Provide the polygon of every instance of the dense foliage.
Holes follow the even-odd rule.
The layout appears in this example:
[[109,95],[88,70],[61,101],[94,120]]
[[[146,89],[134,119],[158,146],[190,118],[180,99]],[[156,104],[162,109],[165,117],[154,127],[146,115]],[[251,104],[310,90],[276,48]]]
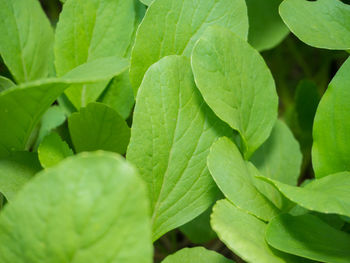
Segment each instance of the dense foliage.
[[350,49],[350,6],[346,1],[332,0],[78,0],[0,0],[0,263],[84,263],[89,262],[112,263],[228,263],[232,262],[277,263],[319,262],[350,263],[350,62],[346,51]]

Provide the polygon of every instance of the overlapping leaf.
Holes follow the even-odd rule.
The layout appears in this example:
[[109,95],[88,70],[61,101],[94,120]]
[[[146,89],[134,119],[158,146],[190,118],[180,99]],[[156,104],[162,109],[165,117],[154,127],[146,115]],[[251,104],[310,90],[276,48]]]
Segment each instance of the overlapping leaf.
[[153,236],[154,240],[170,230],[188,222],[203,212],[214,202],[217,195],[217,189],[206,166],[206,159],[211,145],[218,137],[231,134],[229,127],[219,120],[204,102],[194,83],[189,60],[183,57],[175,56],[170,56],[162,59],[151,67],[146,74],[137,97],[130,142],[126,157],[138,167],[142,176],[147,183],[152,210]]
[[134,91],[136,93],[145,73],[149,67],[163,57],[170,55],[181,55],[190,56],[193,46],[206,28],[211,25],[220,25],[228,28],[244,39],[246,39],[248,31],[248,20],[245,0],[155,0],[148,9],[145,17],[140,26],[136,35],[136,41],[132,53],[130,76]]
[[[130,0],[72,0],[64,4],[56,32],[55,51],[55,60],[57,75],[61,76],[76,67],[87,62],[100,58],[111,56],[126,57],[129,51],[135,29],[136,10],[140,4],[138,1]],[[98,99],[101,94],[108,84],[109,79],[98,83],[70,87],[66,92],[68,97],[76,108],[83,106]]]
[[294,217],[288,214],[282,214],[271,221],[267,228],[266,235],[266,239],[269,244],[275,248],[285,252],[322,262],[331,263],[345,263],[349,262],[350,256],[350,235],[335,229],[331,227],[320,219],[310,214]]
[[333,213],[346,216],[350,216],[350,172],[342,172],[325,177],[320,179],[314,180],[306,185],[305,187],[297,187],[288,185],[275,180],[272,180],[265,177],[259,177],[259,179],[267,181],[274,185],[285,196],[292,201],[310,210],[325,213]]
[[261,55],[242,39],[227,29],[219,27],[210,27],[204,33],[195,46],[192,53],[192,67],[194,74],[196,83],[205,100],[214,112],[223,120],[240,133],[244,145],[244,155],[247,160],[254,152],[269,136],[277,117],[277,113],[278,99],[273,78]]
[[279,213],[278,208],[265,196],[256,188],[254,180],[255,171],[251,164],[245,161],[234,143],[227,138],[221,138],[214,143],[210,150],[210,153],[208,157],[208,167],[213,178],[224,195],[238,207],[266,221],[268,221]]
[[59,79],[47,79],[23,84],[5,91],[0,94],[0,157],[4,157],[12,151],[20,151],[29,148],[28,142],[32,132],[42,116],[60,94],[72,83],[89,83],[108,79],[118,74],[127,68],[127,61],[113,57],[96,60],[82,65],[74,69]]
[[264,263],[291,263],[304,262],[304,260],[298,258],[281,252],[269,247],[265,240],[265,233],[267,225],[264,222],[236,207],[227,200],[222,200],[217,202],[213,209],[213,213],[211,217],[211,224],[221,240],[236,254],[248,262],[255,263],[255,262]]
[[269,138],[255,153],[250,160],[259,170],[264,175],[272,179],[275,179],[289,185],[297,185],[297,183],[300,171],[302,156],[298,142],[296,140],[286,124],[279,120],[276,123]]

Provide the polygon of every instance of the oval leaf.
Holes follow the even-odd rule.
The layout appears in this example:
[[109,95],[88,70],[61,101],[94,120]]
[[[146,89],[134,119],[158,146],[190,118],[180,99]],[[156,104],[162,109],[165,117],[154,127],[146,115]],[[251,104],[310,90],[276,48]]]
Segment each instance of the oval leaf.
[[[0,261],[5,263],[22,262],[30,263],[35,262],[74,262],[78,263],[87,262],[98,258],[98,262],[105,262],[152,263],[152,248],[149,218],[149,206],[144,184],[133,167],[118,155],[104,152],[87,153],[66,159],[54,168],[48,169],[40,173],[22,189],[13,202],[5,207],[0,216]],[[25,246],[26,252],[22,253]]]
[[225,28],[211,27],[207,29],[194,48],[192,54],[192,68],[196,83],[205,100],[214,112],[223,120],[240,133],[245,147],[244,155],[247,160],[251,155],[269,136],[273,126],[277,118],[278,99],[273,78],[263,59],[257,51],[252,48],[249,44]]
[[350,48],[350,30],[348,25],[350,24],[350,6],[338,0],[319,0],[315,1],[299,0],[284,0],[280,7],[280,14],[282,18],[291,31],[302,41],[312,46],[320,48],[345,50]]
[[74,113],[68,119],[69,130],[74,147],[77,152],[88,151],[102,150],[116,152],[121,154],[125,154],[130,137],[130,129],[122,117],[113,109],[101,103],[91,103],[85,108],[81,108],[80,112]]
[[214,202],[218,192],[206,166],[206,160],[211,144],[220,136],[230,134],[230,129],[216,117],[204,102],[194,83],[189,60],[178,56],[170,56],[162,59],[151,67],[146,74],[136,100],[130,143],[126,157],[138,167],[142,176],[148,184],[148,189],[152,207],[153,241],[165,233],[190,221],[203,212]]

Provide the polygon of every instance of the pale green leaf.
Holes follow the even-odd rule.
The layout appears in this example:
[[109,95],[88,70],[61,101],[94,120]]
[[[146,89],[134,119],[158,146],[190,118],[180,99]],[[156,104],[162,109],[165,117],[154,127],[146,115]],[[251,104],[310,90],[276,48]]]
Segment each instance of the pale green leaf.
[[5,207],[0,216],[0,261],[4,263],[36,263],[40,262],[57,263],[84,263],[93,261],[117,263],[151,263],[153,250],[151,239],[149,212],[149,205],[144,184],[133,167],[118,155],[101,151],[93,153],[87,153],[68,158],[53,168],[47,169],[39,174],[21,190],[14,201]]
[[282,214],[271,221],[268,226],[266,233],[266,239],[269,244],[275,248],[288,253],[319,261],[327,263],[348,263],[350,258],[350,235],[335,229],[331,227],[320,219],[309,214],[294,217],[288,214]]
[[254,182],[255,178],[255,174],[251,164],[244,160],[236,145],[232,141],[227,138],[220,138],[211,147],[207,162],[209,170],[216,183],[225,196],[227,198],[231,201],[238,207],[253,214],[266,221],[277,215],[279,211],[276,206],[263,195],[256,187]]
[[105,57],[90,61],[84,64],[82,64],[73,69],[60,78],[61,79],[67,82],[76,83],[90,83],[108,80],[115,76],[120,74],[124,72],[128,67],[128,63],[127,59],[122,58],[113,56],[109,57]]
[[302,157],[300,150],[299,144],[286,124],[279,120],[276,123],[268,140],[255,152],[250,161],[255,165],[264,176],[277,180],[290,185],[297,185],[298,179],[300,172]]
[[149,67],[163,57],[170,55],[184,55],[189,57],[195,43],[207,27],[211,25],[220,25],[228,28],[244,39],[246,39],[248,31],[248,20],[245,0],[155,0],[149,8],[137,32],[135,44],[132,52],[130,74],[131,81],[135,94],[137,92],[145,73]]
[[62,140],[60,136],[56,133],[52,133],[50,134],[44,138],[38,149],[38,156],[42,167],[47,168],[55,165],[62,161],[64,159],[72,155],[73,155],[73,151],[69,148],[68,144]]
[[309,45],[320,48],[345,50],[350,48],[350,31],[349,27],[350,21],[350,6],[338,0],[319,0],[315,1],[299,0],[284,0],[280,6],[280,14],[285,23],[294,34],[302,41]]
[[140,3],[141,1],[144,5],[148,6],[154,1],[152,0],[140,0]]
[[0,192],[6,197],[7,201],[11,202],[15,196],[19,191],[35,174],[41,170],[41,167],[36,153],[24,152],[13,152],[10,156],[0,159]]
[[153,230],[153,241],[165,233],[190,221],[206,210],[214,202],[218,192],[206,166],[206,159],[211,145],[218,137],[231,134],[229,127],[219,120],[204,102],[194,83],[189,60],[179,56],[170,56],[162,59],[150,67],[146,74],[137,96],[131,132],[131,138],[126,157],[138,167],[142,176],[148,185],[149,196],[151,201]]
[[[127,62],[124,60],[114,60],[110,58],[106,58],[98,60],[81,65],[59,79],[47,79],[26,83],[12,88],[0,93],[0,158],[5,156],[12,151],[20,151],[25,149],[29,149],[30,145],[28,144],[31,134],[43,115],[59,95],[72,83],[89,83],[113,77],[127,67]],[[99,65],[98,69],[94,68]]]
[[317,179],[337,172],[348,171],[350,170],[350,147],[349,143],[350,125],[349,117],[350,119],[350,91],[349,87],[350,83],[350,59],[348,59],[339,70],[331,82],[326,92],[323,96],[318,107],[314,122],[313,137],[312,160],[313,166],[315,173]]
[[42,9],[38,0],[0,0],[0,34],[1,38],[0,45],[0,53],[5,63],[11,72],[17,82],[25,82],[47,77],[50,69],[53,63],[53,41],[54,39],[53,30],[48,19]]
[[192,53],[192,68],[196,83],[204,99],[214,112],[223,120],[240,133],[244,144],[244,155],[247,160],[254,152],[269,136],[277,118],[278,99],[273,78],[263,59],[257,51],[252,48],[249,44],[227,29],[220,27],[210,27],[204,33],[195,46]]
[[0,76],[0,92],[1,92],[14,86],[16,85],[12,82],[13,81],[3,76]]
[[192,248],[186,248],[182,249],[174,254],[167,257],[161,262],[164,263],[192,263],[196,262],[205,263],[232,263],[234,262],[215,252],[210,250],[208,250],[202,247],[196,247]]
[[56,105],[54,105],[48,109],[42,117],[40,123],[40,127],[37,139],[36,140],[35,147],[33,148],[37,149],[37,148],[44,138],[45,137],[53,130],[64,123],[66,119],[66,115],[62,108]]
[[[84,63],[100,58],[111,56],[126,57],[134,34],[136,10],[139,4],[136,0],[71,0],[64,4],[60,19],[57,25],[55,47],[55,63],[58,76],[61,76],[76,67]],[[70,87],[66,92],[66,94],[76,108],[83,106],[98,99],[101,94],[108,84],[108,80],[88,85],[83,85]]]
[[262,180],[267,181],[273,185],[290,200],[309,210],[325,213],[333,213],[346,216],[350,216],[350,172],[340,172],[342,173],[333,174],[323,178],[312,181],[304,187],[300,187],[292,186],[282,183],[281,182],[263,177],[257,177]]
[[132,108],[134,104],[134,97],[132,88],[129,77],[129,71],[124,71],[123,73],[113,79],[100,98],[99,101],[109,106],[115,110],[120,115],[125,119],[127,119],[131,112]]
[[0,94],[0,158],[5,156],[12,151],[28,150],[31,145],[27,145],[31,134],[45,112],[51,105],[54,101],[64,90],[69,85],[67,84],[52,80],[43,80],[21,85],[5,91]]
[[305,262],[298,258],[281,252],[269,247],[265,240],[265,233],[267,225],[265,223],[253,216],[236,207],[227,200],[219,200],[213,208],[213,212],[211,218],[211,225],[218,235],[221,241],[222,241],[236,254],[246,261],[253,263],[292,263]]
[[256,0],[246,0],[248,10],[249,24],[248,42],[256,49],[260,51],[270,49],[279,44],[287,35],[289,31],[282,20],[278,12],[278,8],[282,0],[270,0],[266,1]]
[[102,150],[116,152],[122,154],[124,154],[130,139],[130,129],[123,118],[114,110],[108,106],[101,103],[90,103],[87,107],[81,108],[80,111],[71,115],[68,120],[69,130],[74,147],[77,152],[88,151]]

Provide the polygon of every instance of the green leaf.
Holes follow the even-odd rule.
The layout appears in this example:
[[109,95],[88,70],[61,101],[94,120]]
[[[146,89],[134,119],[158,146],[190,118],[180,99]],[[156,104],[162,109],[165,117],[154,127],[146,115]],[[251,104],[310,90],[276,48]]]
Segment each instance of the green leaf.
[[326,92],[323,96],[321,100],[315,116],[313,134],[314,141],[312,151],[312,162],[316,177],[319,178],[338,172],[346,171],[350,170],[350,147],[349,143],[350,125],[349,119],[350,117],[350,91],[349,87],[350,81],[350,59],[347,59],[331,82]]
[[0,93],[0,158],[6,156],[12,151],[19,151],[30,148],[29,139],[31,134],[43,115],[59,95],[72,83],[89,83],[110,78],[118,74],[127,67],[127,60],[116,60],[112,58],[106,58],[98,60],[81,65],[59,79],[45,79],[23,84]]
[[269,178],[277,180],[290,185],[297,185],[298,178],[300,173],[302,158],[299,145],[292,133],[284,122],[278,120],[275,125],[270,136],[266,142],[255,152],[250,161],[256,166],[263,175]]
[[273,78],[261,55],[246,42],[231,32],[227,29],[219,27],[209,27],[196,44],[192,53],[192,68],[196,83],[204,99],[214,112],[223,120],[240,133],[244,144],[244,155],[247,160],[254,152],[269,136],[277,117],[278,99]]
[[309,45],[320,48],[343,50],[350,49],[350,30],[348,26],[350,23],[350,6],[338,0],[319,0],[315,1],[297,0],[284,0],[280,6],[280,14],[285,23],[294,34],[302,41]]
[[0,92],[1,92],[14,86],[16,85],[12,82],[13,81],[3,76],[0,76]]
[[0,159],[0,192],[6,197],[7,201],[12,202],[12,201],[19,191],[35,174],[41,170],[41,167],[36,153],[24,152],[13,152],[9,157]]
[[212,209],[212,207],[208,209],[203,213],[191,221],[184,225],[180,227],[181,232],[185,234],[188,239],[193,243],[198,244],[206,243],[212,240],[217,237],[215,232],[212,229],[210,225],[210,216]]
[[73,144],[77,152],[88,151],[102,150],[116,152],[122,154],[124,154],[130,139],[130,129],[122,117],[114,110],[108,106],[101,103],[91,103],[86,107],[80,109],[80,112],[74,113],[69,117],[68,121],[69,129]]
[[11,72],[17,82],[25,82],[47,77],[50,69],[53,63],[53,42],[54,38],[53,31],[49,21],[41,8],[39,1],[35,0],[18,0],[14,1],[0,0],[0,33],[1,37],[0,46],[0,53],[5,63]]
[[278,12],[278,8],[282,0],[271,0],[267,1],[255,0],[246,0],[248,10],[249,24],[248,42],[256,49],[260,51],[270,49],[277,45],[286,37],[289,32],[288,28],[284,24]]
[[132,53],[130,73],[130,77],[134,92],[136,94],[146,71],[153,64],[163,57],[170,55],[184,55],[189,57],[195,43],[207,27],[211,25],[220,25],[226,27],[234,32],[242,38],[246,39],[248,31],[248,20],[245,0],[155,0],[149,8],[137,32],[135,44]]
[[38,137],[36,141],[34,149],[35,148],[36,150],[44,138],[45,137],[53,130],[55,129],[64,123],[66,119],[66,115],[62,108],[56,105],[54,105],[48,109],[42,117],[40,123],[40,127]]
[[144,5],[148,6],[154,1],[152,0],[140,0],[140,3],[141,1]]
[[129,73],[130,72],[126,71],[121,74],[113,79],[107,88],[101,96],[99,101],[109,106],[115,110],[120,115],[126,120],[130,114],[135,101],[132,88],[129,77]]
[[288,214],[282,214],[271,221],[267,228],[266,235],[266,239],[269,244],[275,248],[288,253],[323,262],[330,263],[348,263],[350,256],[350,235],[335,229],[331,227],[320,219],[314,216],[307,214],[300,216],[294,217]]
[[265,240],[265,233],[267,225],[265,223],[253,216],[236,207],[227,200],[219,200],[213,208],[213,212],[211,216],[211,225],[218,235],[221,241],[223,241],[231,250],[245,261],[255,263],[255,262],[264,263],[291,263],[304,262],[295,257],[278,251],[268,246]]
[[282,194],[292,201],[307,209],[323,213],[333,213],[346,216],[350,216],[350,172],[344,172],[335,174],[323,178],[315,180],[303,187],[297,187],[288,185],[275,180],[270,179],[263,177],[259,177],[257,178],[268,182],[275,186]]
[[161,262],[164,263],[192,263],[196,262],[205,263],[232,263],[234,262],[215,252],[210,250],[208,250],[202,247],[196,247],[192,248],[185,248],[178,251],[174,254],[167,257]]
[[68,158],[56,166],[40,173],[20,191],[15,200],[4,209],[0,215],[0,261],[6,263],[21,262],[25,263],[44,262],[60,263],[67,262],[84,263],[96,258],[100,262],[106,262],[151,263],[153,251],[149,219],[149,205],[144,184],[133,167],[121,157],[116,154],[99,151],[94,153],[87,153]]
[[212,145],[209,153],[207,165],[212,176],[220,189],[226,197],[238,207],[257,216],[257,217],[267,221],[275,216],[280,212],[275,205],[271,202],[256,188],[254,180],[255,180],[253,167],[250,163],[245,161],[234,143],[227,138],[221,138]]
[[38,156],[42,167],[47,168],[55,165],[62,161],[64,159],[72,155],[73,155],[73,151],[69,148],[68,144],[62,140],[60,136],[56,133],[52,133],[47,136],[44,139],[40,145],[38,149]]
[[299,82],[296,90],[295,99],[295,109],[299,126],[304,133],[311,133],[315,115],[320,99],[320,95],[317,87],[315,83],[309,80],[303,80]]
[[43,80],[25,84],[5,91],[0,94],[0,158],[6,156],[12,151],[28,150],[31,146],[27,144],[31,134],[45,112],[59,95],[61,94],[68,85],[67,84],[52,80]]
[[70,71],[60,78],[65,81],[71,83],[91,83],[108,80],[119,74],[123,73],[128,67],[128,60],[123,58],[112,56],[111,57],[107,57],[96,59],[80,65]]
[[211,145],[218,137],[231,134],[229,127],[219,120],[204,102],[194,83],[191,67],[188,59],[178,56],[170,56],[162,59],[150,67],[146,74],[136,99],[136,104],[131,132],[131,138],[127,153],[127,159],[136,165],[148,185],[149,196],[151,201],[153,230],[153,241],[165,233],[190,221],[205,211],[215,201],[218,191],[212,179],[206,166],[206,159]]
[[[60,19],[57,25],[55,47],[55,60],[57,75],[61,76],[81,64],[101,58],[111,56],[126,57],[131,43],[135,28],[135,23],[136,9],[139,4],[134,0],[72,0],[64,4]],[[85,107],[88,103],[96,101],[108,84],[108,80],[90,85],[83,85],[70,87],[66,92],[66,94],[76,108]]]

